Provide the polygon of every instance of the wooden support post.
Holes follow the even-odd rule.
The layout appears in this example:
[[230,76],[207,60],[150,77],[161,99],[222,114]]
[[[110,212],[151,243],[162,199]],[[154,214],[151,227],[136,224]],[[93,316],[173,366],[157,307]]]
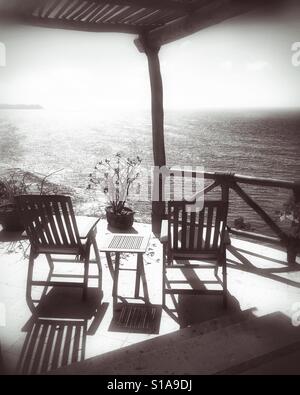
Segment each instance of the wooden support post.
[[[153,151],[154,165],[161,167],[166,165],[164,137],[164,120],[163,97],[163,87],[158,53],[160,48],[148,45],[147,40],[143,37],[141,40],[143,44],[144,51],[147,56],[151,89],[151,100],[152,122],[152,129]],[[157,234],[160,234],[161,221],[165,211],[165,202],[162,201],[162,184],[160,181],[159,186],[159,195],[160,197],[159,201],[152,201],[152,231]]]
[[297,253],[299,252],[299,240],[296,239],[291,237],[288,241],[287,246],[287,260],[288,264],[292,265],[296,264]]

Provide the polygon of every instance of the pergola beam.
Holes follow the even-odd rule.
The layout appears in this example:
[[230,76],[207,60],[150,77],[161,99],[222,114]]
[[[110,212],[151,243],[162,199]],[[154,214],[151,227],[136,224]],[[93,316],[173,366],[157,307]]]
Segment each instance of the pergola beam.
[[[174,21],[162,26],[149,31],[147,34],[147,39],[150,44],[155,47],[159,47],[163,45],[185,37],[198,31],[239,15],[252,11],[259,6],[258,0],[254,0],[250,3],[242,0],[215,0],[203,5],[193,12],[188,15],[179,18]],[[140,39],[136,39],[135,43],[139,50],[143,52],[143,47],[141,44]]]

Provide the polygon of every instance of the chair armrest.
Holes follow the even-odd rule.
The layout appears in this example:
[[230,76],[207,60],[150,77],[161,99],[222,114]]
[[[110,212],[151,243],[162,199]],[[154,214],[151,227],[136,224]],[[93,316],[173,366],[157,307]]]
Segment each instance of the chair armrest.
[[92,230],[95,229],[96,226],[100,219],[101,218],[94,217],[76,216],[76,221],[80,238],[81,239],[86,239],[89,235]]
[[168,239],[168,220],[163,220],[161,226],[160,242],[163,243],[167,243]]

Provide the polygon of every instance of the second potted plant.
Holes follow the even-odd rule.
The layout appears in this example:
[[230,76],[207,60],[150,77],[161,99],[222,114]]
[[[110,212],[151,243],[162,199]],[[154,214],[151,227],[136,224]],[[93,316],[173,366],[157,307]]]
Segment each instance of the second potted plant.
[[32,172],[28,172],[18,168],[4,170],[4,173],[0,174],[0,224],[4,231],[21,231],[25,229],[21,221],[15,202],[15,196],[33,193],[41,194],[50,193],[58,193],[55,184],[47,183],[46,179],[55,172],[45,176],[42,176]]
[[300,202],[296,201],[294,196],[291,196],[288,201],[284,204],[284,208],[280,215],[280,221],[284,224],[288,226],[285,230],[289,238],[289,241],[287,251],[287,261],[290,263],[294,263],[296,259],[297,254],[300,250]]
[[100,187],[102,191],[106,195],[108,203],[106,209],[106,214],[109,225],[115,228],[125,230],[129,228],[133,225],[134,217],[134,211],[126,205],[130,191],[135,181],[140,175],[139,170],[142,159],[140,157],[130,158],[123,157],[119,152],[111,158],[105,159],[97,163],[94,169],[94,172],[89,175],[89,189]]

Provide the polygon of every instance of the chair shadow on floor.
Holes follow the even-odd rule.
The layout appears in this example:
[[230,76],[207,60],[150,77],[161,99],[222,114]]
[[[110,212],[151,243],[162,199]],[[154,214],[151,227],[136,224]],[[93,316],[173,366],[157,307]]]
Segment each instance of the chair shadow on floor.
[[[228,306],[227,311],[223,309],[221,301],[218,296],[194,295],[190,296],[186,295],[179,295],[177,298],[170,294],[164,310],[179,324],[181,328],[204,321],[211,320],[227,314],[236,314],[246,315],[240,309],[238,300],[228,293]],[[297,259],[298,264],[290,265],[284,261],[255,252],[230,245],[226,248],[231,254],[234,260],[227,257],[227,267],[233,269],[251,273],[296,288],[300,288],[300,278],[296,275],[300,273],[299,256]],[[185,276],[184,269],[182,269],[183,279],[176,282],[180,284],[185,283],[192,288],[204,289],[218,282],[212,281],[205,281],[192,270],[189,278]],[[260,266],[254,265],[247,256],[255,258],[259,260]],[[291,278],[287,278],[281,275],[290,273],[295,275]],[[167,285],[170,287],[173,285],[171,280]],[[220,278],[216,280],[220,281]]]
[[[171,294],[167,295],[166,302],[164,309],[167,314],[182,328],[230,315],[240,316],[241,321],[244,318],[245,312],[241,311],[239,301],[228,292],[227,299],[227,309],[223,305],[222,296],[218,295],[205,294],[195,295],[181,294],[177,295]],[[222,280],[219,274],[215,275],[210,273],[209,279],[202,275],[202,269],[198,270],[194,270],[182,268],[180,271],[181,273],[181,277],[174,280],[166,279],[167,287],[170,289],[177,285],[184,286],[188,288],[206,291],[208,289],[217,288],[221,286]],[[209,271],[213,273],[213,269],[208,269]],[[250,314],[248,310],[246,314]]]
[[25,325],[22,330],[27,333],[17,366],[17,373],[26,375],[45,374],[72,363],[85,360],[85,349],[87,336],[91,336],[95,333],[103,318],[108,307],[108,303],[101,303],[102,296],[102,292],[95,288],[89,288],[86,302],[82,300],[82,290],[74,288],[54,287],[43,297],[38,306],[36,312]]

